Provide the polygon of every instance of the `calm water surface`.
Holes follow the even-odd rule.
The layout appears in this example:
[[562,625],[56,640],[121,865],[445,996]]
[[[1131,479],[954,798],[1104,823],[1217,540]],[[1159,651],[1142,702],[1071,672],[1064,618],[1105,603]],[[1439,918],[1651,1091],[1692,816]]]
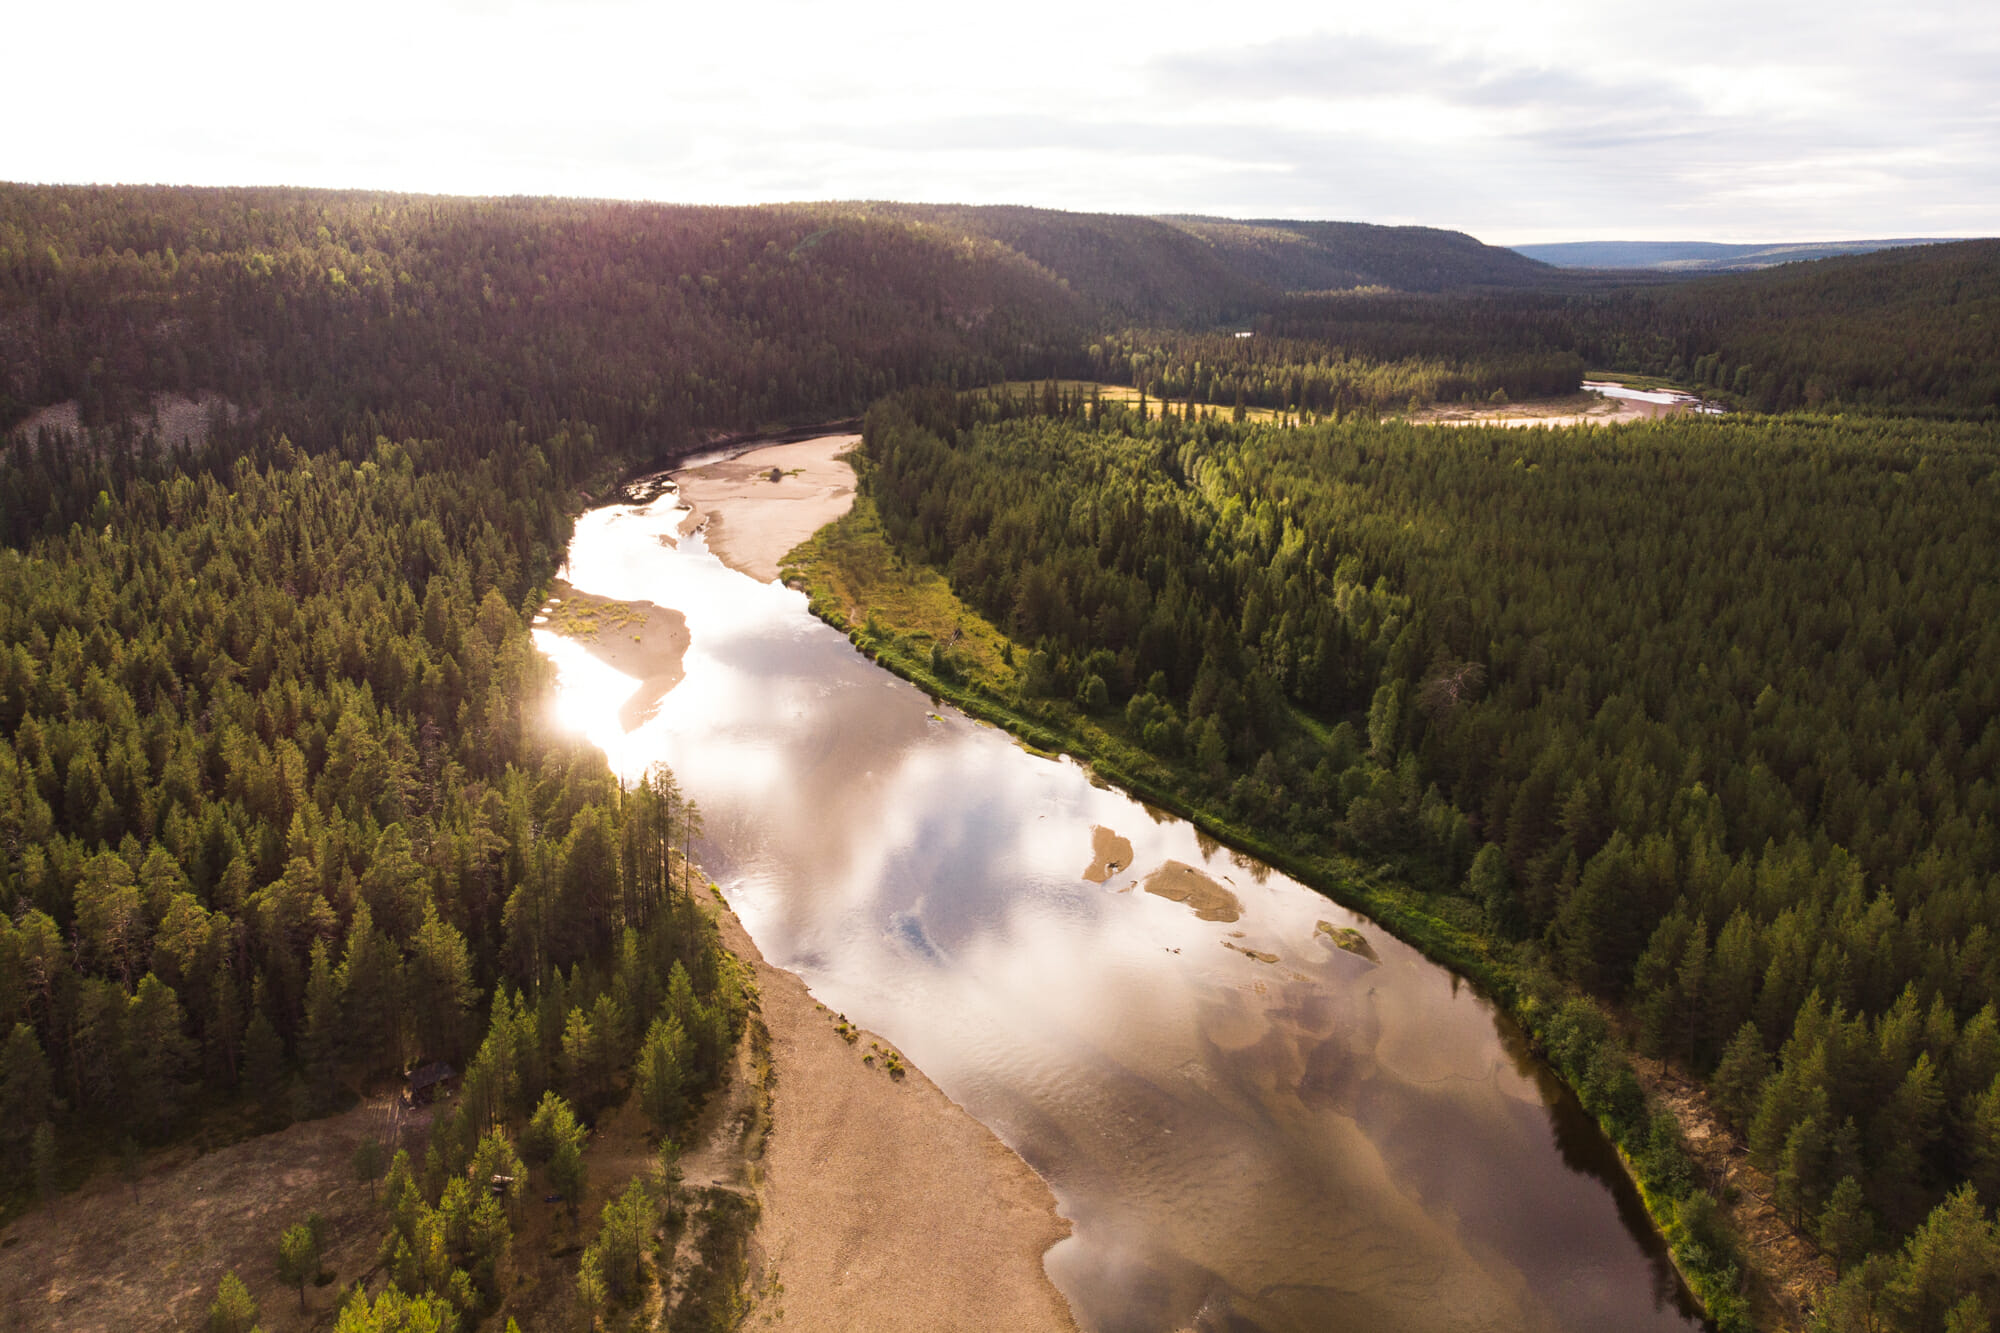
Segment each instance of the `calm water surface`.
[[[693,635],[684,679],[645,726],[623,734],[615,715],[634,683],[555,635],[536,633],[561,670],[561,707],[630,781],[663,758],[704,809],[707,834],[697,851],[769,960],[802,975],[819,1000],[889,1039],[1047,1179],[1076,1231],[1047,1255],[1047,1268],[1088,1330],[1637,1330],[1698,1328],[1602,1140],[1482,997],[1366,920],[1116,790],[1098,788],[1074,762],[1042,760],[873,665],[808,612],[804,595],[727,570],[693,538],[677,550],[663,543],[678,502],[670,492],[650,504],[599,508],[579,519],[566,574],[579,590],[681,609]],[[1202,922],[1190,907],[1133,888],[1169,859],[1203,869],[1243,901],[1240,921]],[[1132,841],[1134,864],[1101,886],[1083,879],[1099,824]],[[1380,963],[1337,950],[1315,932],[1319,920],[1362,930]]]

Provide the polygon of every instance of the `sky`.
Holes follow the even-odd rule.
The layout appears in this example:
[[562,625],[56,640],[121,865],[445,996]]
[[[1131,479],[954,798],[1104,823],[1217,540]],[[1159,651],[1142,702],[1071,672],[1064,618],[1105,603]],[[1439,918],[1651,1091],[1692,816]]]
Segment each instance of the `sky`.
[[707,203],[858,199],[1027,204],[1084,211],[1336,219],[1457,228],[1497,245],[1591,239],[1772,241],[2000,235],[2000,5],[1990,0],[1905,0],[1897,5],[1695,0],[1448,0],[1099,4],[1022,0],[986,7],[935,3],[659,3],[654,0],[355,0],[335,6],[190,0],[177,4],[20,0],[4,22],[12,57],[0,89],[0,180],[295,185],[466,194],[545,194]]

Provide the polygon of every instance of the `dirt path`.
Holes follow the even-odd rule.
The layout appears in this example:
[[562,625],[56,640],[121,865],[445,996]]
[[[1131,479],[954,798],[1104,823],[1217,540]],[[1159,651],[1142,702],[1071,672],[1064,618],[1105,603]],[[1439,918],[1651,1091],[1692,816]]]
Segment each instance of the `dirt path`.
[[846,513],[853,503],[855,479],[851,468],[838,457],[859,443],[860,436],[848,434],[760,448],[736,458],[675,474],[681,497],[697,511],[698,521],[705,521],[708,548],[728,566],[763,582],[777,578],[783,556],[823,527]]
[[[420,1143],[427,1118],[395,1113],[393,1096],[371,1099],[346,1114],[299,1124],[190,1159],[185,1150],[161,1154],[133,1184],[108,1174],[56,1202],[53,1214],[33,1212],[0,1232],[0,1326],[10,1330],[183,1330],[202,1326],[224,1272],[234,1270],[256,1299],[265,1333],[329,1326],[344,1289],[373,1266],[383,1224],[368,1187],[355,1179],[351,1163],[357,1145],[371,1135],[393,1146],[400,1129],[405,1147]],[[327,1286],[306,1288],[303,1314],[297,1290],[279,1285],[275,1260],[279,1235],[315,1210],[327,1217],[329,1238],[322,1270],[333,1274]]]
[[769,1137],[763,1160],[764,1216],[755,1242],[756,1290],[765,1292],[748,1326],[806,1330],[1073,1330],[1067,1304],[1042,1269],[1043,1253],[1069,1232],[1045,1183],[1000,1141],[911,1066],[899,1079],[886,1071],[887,1043],[855,1028],[852,1043],[836,1029],[837,1017],[815,1002],[798,976],[767,964],[732,913],[721,919],[725,945],[754,967],[776,1075]]
[[1836,1280],[1831,1264],[1771,1204],[1772,1182],[1750,1163],[1746,1147],[1715,1113],[1699,1087],[1662,1061],[1634,1060],[1634,1066],[1645,1092],[1675,1115],[1692,1158],[1725,1205],[1749,1252],[1753,1311],[1758,1328],[1804,1330],[1819,1297]]

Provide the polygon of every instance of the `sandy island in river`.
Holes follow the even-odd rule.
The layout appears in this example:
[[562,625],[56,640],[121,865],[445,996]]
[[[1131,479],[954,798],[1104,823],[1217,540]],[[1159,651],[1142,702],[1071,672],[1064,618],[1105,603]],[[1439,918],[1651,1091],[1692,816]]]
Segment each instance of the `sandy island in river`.
[[638,686],[620,709],[620,724],[627,733],[636,730],[653,714],[666,694],[684,677],[684,657],[691,641],[683,613],[646,601],[622,602],[578,591],[559,578],[552,583],[550,597],[538,615],[537,627],[570,637],[612,668],[638,680]]
[[827,524],[845,514],[852,504],[856,479],[851,467],[839,457],[858,444],[861,436],[849,434],[763,447],[735,458],[673,474],[683,502],[694,508],[693,522],[706,524],[707,547],[726,565],[762,582],[777,578],[783,556]]
[[1102,826],[1093,826],[1092,831],[1092,863],[1082,872],[1082,877],[1089,882],[1103,884],[1113,875],[1130,866],[1134,855],[1133,848],[1129,840]]
[[1171,860],[1145,877],[1141,886],[1148,893],[1191,906],[1202,921],[1233,922],[1241,917],[1241,903],[1233,893],[1199,870],[1180,862]]

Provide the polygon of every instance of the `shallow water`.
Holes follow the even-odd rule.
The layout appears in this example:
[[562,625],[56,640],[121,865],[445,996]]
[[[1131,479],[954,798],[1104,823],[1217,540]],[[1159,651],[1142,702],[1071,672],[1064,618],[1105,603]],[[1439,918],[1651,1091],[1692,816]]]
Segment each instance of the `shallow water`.
[[1677,390],[1642,390],[1611,381],[1587,381],[1582,382],[1581,389],[1603,396],[1682,408],[1705,414],[1722,415],[1726,409],[1691,394]]
[[[692,635],[684,680],[639,731],[622,733],[617,710],[633,684],[567,641],[536,631],[561,671],[560,707],[630,781],[664,758],[705,812],[699,856],[770,961],[801,974],[820,1001],[889,1039],[1047,1179],[1076,1231],[1048,1254],[1046,1266],[1086,1329],[1671,1329],[1697,1326],[1604,1141],[1479,995],[1368,921],[1091,778],[1073,762],[1043,760],[878,668],[808,613],[804,595],[727,570],[693,537],[676,550],[659,540],[674,524],[671,492],[651,504],[600,508],[579,519],[565,574],[580,590],[680,609]],[[1170,860],[1203,870],[1241,900],[1241,919],[1222,923],[1135,886]],[[1101,884],[1088,882],[1097,825],[1131,840],[1133,859]],[[1360,928],[1380,962],[1339,950],[1315,929],[1317,921]]]

